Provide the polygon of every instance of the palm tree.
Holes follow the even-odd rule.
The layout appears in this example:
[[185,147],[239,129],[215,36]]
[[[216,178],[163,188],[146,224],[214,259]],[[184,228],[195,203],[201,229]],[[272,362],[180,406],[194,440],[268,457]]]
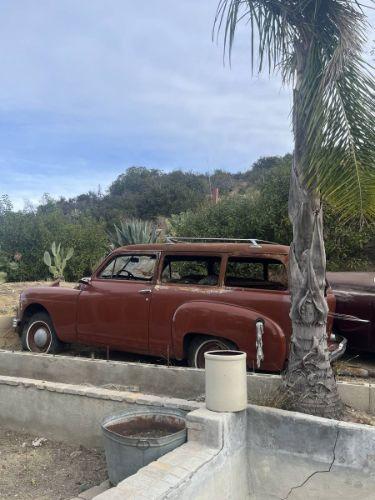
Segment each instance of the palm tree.
[[322,203],[327,199],[341,210],[343,220],[357,215],[362,224],[375,215],[374,90],[374,81],[361,55],[362,45],[365,39],[366,19],[357,0],[220,0],[215,21],[214,33],[224,32],[224,50],[231,54],[236,28],[241,20],[247,21],[251,34],[251,53],[252,69],[259,73],[265,68],[270,72],[280,71],[285,84],[293,84],[293,116],[294,149],[289,198],[289,215],[293,229],[293,240],[290,247],[289,270],[289,282],[291,297],[292,334],[288,365],[284,378],[284,386],[289,397],[291,409],[322,416],[334,418],[340,415],[342,408],[328,354],[326,329],[328,310],[325,294],[326,286],[326,262],[323,235],[323,218]]

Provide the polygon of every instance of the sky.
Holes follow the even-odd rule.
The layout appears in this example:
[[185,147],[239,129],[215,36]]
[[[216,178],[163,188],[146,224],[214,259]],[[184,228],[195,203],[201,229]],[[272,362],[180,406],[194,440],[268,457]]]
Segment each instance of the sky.
[[222,43],[213,43],[210,35],[218,0],[157,0],[142,2],[130,0],[1,0],[0,29],[0,194],[8,193],[16,209],[22,208],[26,200],[38,204],[44,192],[56,197],[71,197],[90,190],[104,189],[129,166],[144,166],[168,171],[179,168],[191,171],[207,172],[220,168],[234,172],[247,169],[259,156],[282,155],[292,150],[290,122],[291,95],[277,77],[250,77],[249,29],[242,27],[236,40],[231,68],[223,62]]

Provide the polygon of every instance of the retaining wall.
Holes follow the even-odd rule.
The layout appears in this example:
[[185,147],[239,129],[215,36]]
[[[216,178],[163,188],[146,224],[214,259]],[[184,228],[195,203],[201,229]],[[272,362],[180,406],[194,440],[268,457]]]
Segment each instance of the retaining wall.
[[[16,354],[0,352],[0,371],[9,373],[0,377],[0,420],[3,425],[16,430],[25,429],[31,433],[86,446],[102,446],[100,422],[105,416],[135,405],[146,406],[155,405],[181,408],[187,412],[188,442],[140,471],[96,498],[100,500],[169,498],[174,499],[287,500],[337,500],[347,498],[354,500],[373,500],[375,488],[375,427],[335,421],[271,408],[249,405],[245,411],[237,413],[213,413],[204,408],[204,403],[175,398],[73,383],[79,376],[82,383],[93,372],[96,381],[122,385],[132,385],[136,379],[131,367],[135,366],[147,388],[148,377],[159,377],[157,381],[151,379],[150,384],[163,384],[163,391],[169,391],[170,377],[182,378],[191,395],[196,390],[189,381],[191,371],[198,377],[203,377],[203,371],[178,368],[155,367],[150,371],[147,365],[86,360],[20,353]],[[249,375],[249,383],[262,395],[269,389],[268,379],[280,383],[278,378]],[[32,373],[34,378],[9,376],[11,370],[15,373]],[[65,382],[47,380],[46,376],[58,378],[65,377]],[[351,392],[357,395],[357,389],[348,383]],[[113,363],[117,378],[111,375]]]
[[112,390],[87,386],[44,381],[17,377],[0,376],[0,421],[2,425],[15,430],[25,430],[33,434],[37,434],[56,440],[92,447],[103,447],[102,441],[100,423],[105,416],[120,412],[135,405],[142,407],[156,406],[177,407],[188,412],[200,407],[203,403],[191,402],[175,398],[162,397],[131,392]]
[[249,463],[248,476],[252,500],[259,500],[340,500],[344,499],[359,500],[373,500],[375,496],[375,428],[370,426],[355,424],[332,420],[275,409],[249,406],[247,412],[247,454]]
[[[57,356],[24,352],[13,352],[0,350],[0,375],[43,380],[53,382],[73,384],[89,384],[97,387],[116,386],[125,388],[134,388],[143,393],[164,396],[181,398],[191,400],[201,397],[205,391],[204,371],[185,367],[169,367],[158,365],[138,363],[97,360],[59,355]],[[339,393],[344,403],[349,404],[355,408],[375,414],[375,384],[342,382],[338,382]],[[257,374],[249,373],[248,378],[248,397],[251,402],[263,404],[276,392],[282,380],[279,375]]]
[[217,414],[201,408],[187,415],[188,442],[184,445],[145,467],[113,488],[98,496],[95,500],[140,499],[176,499],[279,500],[373,500],[375,488],[375,429],[369,426],[345,423],[281,410],[250,405],[245,411],[234,414]]

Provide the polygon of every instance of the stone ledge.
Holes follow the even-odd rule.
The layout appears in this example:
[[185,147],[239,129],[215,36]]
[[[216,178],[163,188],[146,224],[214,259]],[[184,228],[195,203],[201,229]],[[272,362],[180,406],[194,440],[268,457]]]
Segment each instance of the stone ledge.
[[0,385],[16,386],[27,388],[31,388],[64,394],[68,394],[96,399],[130,403],[143,405],[172,407],[176,407],[186,411],[192,411],[205,405],[202,403],[175,398],[171,398],[144,394],[140,393],[128,392],[119,391],[90,386],[69,384],[37,380],[25,378],[4,376],[0,376]]
[[197,444],[188,442],[164,456],[139,470],[138,472],[121,482],[116,486],[95,497],[95,500],[116,500],[120,498],[138,499],[147,498],[147,499],[166,498],[183,484],[184,482],[189,480],[196,471],[205,465],[217,455],[221,450],[210,449],[202,445],[198,446]]
[[88,489],[81,493],[76,497],[70,500],[91,500],[95,498],[95,497],[111,488],[111,484],[110,484],[109,480],[107,480],[98,485]]
[[[80,358],[23,352],[12,352],[0,349],[0,375],[11,376],[16,380],[40,381],[45,380],[53,384],[62,384],[59,389],[63,392],[63,387],[84,387],[85,395],[89,396],[88,389],[108,390],[109,399],[114,400],[124,401],[123,396],[118,399],[118,394],[127,395],[125,401],[129,403],[137,402],[139,393],[133,391],[113,391],[108,385],[117,385],[126,383],[129,387],[137,385],[143,394],[157,394],[164,406],[177,406],[188,411],[201,406],[194,399],[200,397],[204,392],[204,370],[182,367],[168,367],[160,365],[144,364],[139,363]],[[344,402],[358,409],[375,413],[375,388],[375,384],[338,381],[339,391]],[[268,397],[276,392],[281,382],[280,375],[253,373],[248,373],[247,377],[248,385],[248,396],[251,402],[256,404],[266,402]],[[147,397],[141,404],[152,404]],[[55,386],[49,390],[59,391]],[[103,400],[105,393],[101,392]]]

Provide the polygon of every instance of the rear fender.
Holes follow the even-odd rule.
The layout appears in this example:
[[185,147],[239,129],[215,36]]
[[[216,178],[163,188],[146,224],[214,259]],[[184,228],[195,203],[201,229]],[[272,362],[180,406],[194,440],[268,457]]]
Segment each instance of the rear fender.
[[184,339],[186,335],[197,334],[219,337],[227,339],[235,343],[239,349],[247,353],[247,361],[249,368],[255,366],[256,354],[256,321],[261,318],[264,322],[263,348],[264,354],[264,360],[260,368],[266,370],[281,370],[285,363],[287,351],[287,344],[285,335],[279,326],[274,321],[252,309],[230,304],[206,301],[192,301],[182,305],[175,311],[172,324],[172,330],[175,355],[180,359],[186,357],[184,350]]

